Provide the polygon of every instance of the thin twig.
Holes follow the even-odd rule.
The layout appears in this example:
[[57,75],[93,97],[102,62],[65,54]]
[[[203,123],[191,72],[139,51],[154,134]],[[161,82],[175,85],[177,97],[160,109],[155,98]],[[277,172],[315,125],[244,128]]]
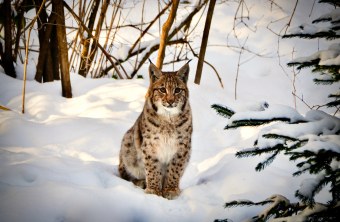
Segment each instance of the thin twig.
[[25,100],[26,86],[27,72],[28,54],[28,49],[30,37],[31,31],[33,27],[35,22],[38,18],[42,10],[44,5],[45,5],[46,0],[43,0],[43,1],[36,15],[32,20],[28,29],[28,36],[26,42],[25,56],[24,69],[23,82],[22,99],[22,112],[24,115],[25,111]]
[[[98,40],[94,38],[94,36],[92,34],[81,20],[68,5],[64,0],[64,5],[68,10],[78,22],[85,30],[92,39],[97,42],[97,45],[105,55],[109,61],[110,61],[113,66],[113,67],[117,73],[117,74],[119,77],[119,78],[123,79],[123,77],[119,70],[115,64],[115,63],[112,59],[110,54],[99,44]],[[128,78],[127,74],[125,72],[126,77]]]
[[[204,63],[205,63],[211,67],[214,71],[219,81],[222,88],[224,88],[224,86],[222,80],[222,79],[214,66],[205,60],[204,59]],[[186,44],[189,46],[190,50],[194,56],[194,57],[199,58],[198,54],[196,53],[195,52],[191,46],[189,42]]]
[[312,107],[304,101],[304,99],[300,97],[294,92],[292,92],[292,95],[297,98],[303,103],[310,109],[312,110],[314,108]]
[[284,33],[285,35],[287,31],[291,24],[293,18],[296,11],[296,10],[299,0],[296,0],[294,8],[290,18],[287,24],[286,25],[286,29]]
[[242,53],[243,55],[244,44],[242,48],[241,46],[241,50],[239,52],[238,61],[236,74],[234,88],[234,97],[236,101],[237,99],[237,85],[238,81],[239,71],[241,64],[240,64]]

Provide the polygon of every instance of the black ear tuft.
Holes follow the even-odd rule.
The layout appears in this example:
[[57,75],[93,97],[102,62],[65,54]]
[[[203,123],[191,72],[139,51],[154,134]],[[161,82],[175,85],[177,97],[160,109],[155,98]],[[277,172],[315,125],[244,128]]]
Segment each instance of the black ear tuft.
[[189,75],[190,68],[188,63],[192,60],[188,60],[190,61],[188,62],[177,71],[177,76],[185,83],[187,83]]
[[149,58],[150,63],[149,70],[150,81],[154,82],[155,81],[158,79],[159,79],[162,74],[162,72],[152,63],[150,59]]

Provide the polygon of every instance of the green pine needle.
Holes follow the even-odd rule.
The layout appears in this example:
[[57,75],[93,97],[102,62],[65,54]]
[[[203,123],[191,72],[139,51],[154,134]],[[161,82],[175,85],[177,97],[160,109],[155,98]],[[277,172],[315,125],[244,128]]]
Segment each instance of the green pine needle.
[[216,104],[214,104],[210,107],[214,109],[215,109],[216,112],[223,117],[228,118],[229,118],[236,113],[231,109],[225,106],[220,105]]
[[273,162],[276,157],[280,152],[280,150],[277,151],[272,155],[268,157],[265,161],[261,162],[257,165],[255,169],[256,171],[260,171],[262,170]]

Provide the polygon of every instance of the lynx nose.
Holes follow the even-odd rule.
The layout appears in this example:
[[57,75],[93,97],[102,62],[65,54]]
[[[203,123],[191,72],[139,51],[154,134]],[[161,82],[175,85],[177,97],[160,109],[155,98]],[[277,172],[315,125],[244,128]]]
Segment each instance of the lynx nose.
[[167,107],[171,107],[170,108],[174,107],[174,101],[173,100],[171,101],[167,101]]
[[175,100],[174,96],[170,95],[168,95],[167,99],[167,103],[169,107],[173,107],[173,105],[175,101]]

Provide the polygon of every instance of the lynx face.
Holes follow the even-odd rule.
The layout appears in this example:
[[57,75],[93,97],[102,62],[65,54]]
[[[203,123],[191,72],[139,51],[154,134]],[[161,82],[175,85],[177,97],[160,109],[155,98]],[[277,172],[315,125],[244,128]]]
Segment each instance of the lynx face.
[[150,82],[149,94],[153,107],[158,114],[163,115],[174,115],[178,114],[183,111],[188,97],[188,89],[186,85],[187,78],[190,66],[186,65],[177,72],[161,72],[155,65],[151,64],[149,69],[151,84]]

